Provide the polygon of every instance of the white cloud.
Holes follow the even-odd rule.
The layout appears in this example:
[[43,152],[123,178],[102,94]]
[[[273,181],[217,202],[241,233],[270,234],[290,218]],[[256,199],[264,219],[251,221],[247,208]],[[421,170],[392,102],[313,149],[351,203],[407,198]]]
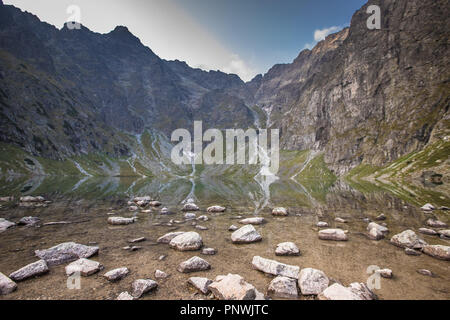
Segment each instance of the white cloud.
[[319,42],[323,40],[329,35],[336,32],[340,31],[343,27],[341,26],[333,26],[331,27],[322,29],[318,29],[314,31],[314,41],[310,43],[305,44],[304,49],[310,49],[310,50]]

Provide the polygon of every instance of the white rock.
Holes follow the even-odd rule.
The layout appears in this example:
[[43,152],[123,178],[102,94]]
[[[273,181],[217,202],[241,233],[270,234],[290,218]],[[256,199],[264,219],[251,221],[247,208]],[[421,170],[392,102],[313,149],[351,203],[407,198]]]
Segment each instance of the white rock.
[[217,250],[213,248],[203,248],[201,253],[204,255],[215,255],[217,252]]
[[156,270],[155,273],[155,278],[160,279],[165,279],[169,277],[170,276],[166,273],[160,270]]
[[391,269],[378,269],[380,270],[376,270],[375,273],[379,274],[381,277],[386,278],[391,278],[393,277],[393,273]]
[[0,218],[0,233],[3,232],[9,228],[15,226],[15,223],[9,221],[3,218]]
[[139,280],[135,280],[132,284],[132,296],[136,299],[140,298],[141,296],[158,287],[158,283],[156,281],[149,279],[137,279]]
[[153,200],[150,196],[144,196],[142,197],[135,197],[133,200],[133,202],[137,203],[138,202],[149,202]]
[[14,282],[9,278],[7,276],[0,272],[0,295],[5,295],[9,294],[13,292],[17,289],[17,284]]
[[177,270],[182,273],[187,273],[203,271],[208,270],[211,268],[210,264],[205,260],[199,257],[195,256],[191,258],[190,259],[183,262],[178,266]]
[[8,196],[6,197],[0,197],[0,202],[9,202],[14,201],[14,197],[12,196]]
[[202,293],[207,295],[210,290],[209,289],[209,285],[213,283],[214,282],[207,278],[197,277],[192,277],[187,281]]
[[267,291],[271,294],[276,297],[285,298],[296,298],[298,297],[298,293],[296,280],[291,278],[280,276],[272,280]]
[[128,275],[129,273],[129,269],[125,267],[121,267],[123,268],[118,268],[110,271],[104,274],[103,276],[108,280],[112,282],[114,281],[118,281],[122,279]]
[[330,225],[326,222],[318,222],[317,225],[317,227],[322,228],[328,228],[329,226]]
[[449,261],[450,259],[450,246],[438,245],[425,245],[423,248],[423,252],[428,255],[437,259]]
[[300,255],[300,251],[296,245],[292,242],[285,242],[277,245],[277,247],[275,251],[275,254],[278,256],[296,256]]
[[432,272],[426,269],[421,269],[417,270],[418,273],[423,275],[432,277],[435,275]]
[[198,233],[194,232],[187,232],[177,236],[170,241],[169,246],[180,251],[192,251],[199,250],[203,245],[202,238]]
[[162,203],[158,201],[150,201],[149,204],[151,207],[158,207],[162,205]]
[[184,216],[185,219],[188,220],[192,220],[196,218],[196,214],[192,213],[186,213]]
[[67,276],[71,276],[75,273],[80,273],[81,276],[85,276],[86,277],[96,273],[104,268],[103,267],[99,262],[97,262],[92,260],[84,259],[86,258],[82,258],[78,260],[71,263],[65,267],[65,271]]
[[417,249],[421,249],[425,244],[426,246],[426,242],[417,236],[415,232],[411,230],[406,230],[399,234],[393,236],[390,241],[393,244],[399,247],[406,248]]
[[385,238],[385,234],[378,229],[377,228],[373,228],[371,229],[370,229],[368,234],[369,238],[373,240],[377,240],[377,241]]
[[426,235],[430,235],[435,236],[433,235],[438,235],[438,234],[435,230],[427,228],[421,228],[417,231],[420,231],[418,232]]
[[413,249],[407,248],[405,248],[405,254],[413,256],[420,256],[421,254],[422,253],[418,251]]
[[225,207],[219,206],[212,206],[208,208],[207,207],[207,212],[214,213],[218,213],[223,212],[227,209]]
[[384,233],[389,233],[389,229],[386,227],[380,225],[374,222],[372,222],[368,224],[367,230],[370,231],[372,229],[376,229],[381,233],[386,234]]
[[272,215],[277,216],[287,216],[288,214],[288,212],[286,208],[281,207],[277,207],[272,210]]
[[30,264],[10,274],[10,278],[15,281],[22,281],[29,278],[39,276],[49,272],[49,269],[45,260],[40,260],[38,261]]
[[242,244],[256,242],[263,240],[261,236],[252,225],[247,225],[243,227],[232,233],[231,238],[232,242],[238,244]]
[[24,197],[20,197],[20,202],[45,202],[45,198],[44,198],[41,196],[34,197],[32,196],[26,196]]
[[195,204],[193,203],[189,203],[185,204],[182,210],[185,211],[199,211],[199,207]]
[[107,221],[108,221],[109,224],[114,225],[128,225],[134,223],[136,220],[137,219],[133,217],[133,218],[115,217],[109,217]]
[[265,219],[261,217],[252,217],[254,218],[249,218],[238,221],[242,224],[249,225],[260,225],[264,223],[265,221]]
[[252,266],[256,269],[265,273],[270,274],[277,276],[283,276],[295,279],[298,279],[299,275],[300,268],[297,266],[287,265],[274,260],[265,259],[259,256],[255,256],[252,261]]
[[157,239],[157,242],[160,243],[168,244],[172,241],[171,240],[180,235],[184,234],[186,232],[172,232],[164,235]]
[[217,299],[224,300],[255,300],[257,291],[254,286],[246,282],[240,275],[233,274],[229,274],[226,276],[218,276],[213,283],[209,285],[209,289]]
[[228,231],[233,231],[233,232],[239,229],[237,226],[233,225],[231,225],[228,229]]
[[40,220],[38,217],[34,217],[28,216],[29,217],[24,217],[19,220],[18,225],[23,225],[32,226],[37,224],[41,221]]
[[335,221],[339,223],[347,223],[347,221],[341,218],[337,217],[336,219],[335,217]]
[[427,221],[427,225],[431,227],[438,228],[446,228],[448,225],[445,223],[439,220],[433,219],[428,219]]
[[372,292],[368,289],[366,285],[357,283],[351,284],[351,286],[347,288],[337,283],[336,283],[326,289],[318,296],[320,300],[371,300],[376,299]]
[[134,300],[134,297],[127,292],[123,292],[121,293],[120,293],[116,300],[123,300],[125,301],[130,300]]
[[329,285],[329,280],[327,276],[322,271],[315,269],[309,268],[305,268],[300,271],[298,283],[301,291],[303,295],[317,295],[323,292]]
[[319,231],[319,239],[324,240],[342,241],[346,241],[348,240],[348,236],[347,235],[343,230],[339,229],[325,229]]
[[87,246],[79,244],[72,242],[66,242],[68,243],[63,243],[48,249],[42,250],[36,250],[35,253],[36,256],[46,261],[49,266],[59,265],[64,263],[73,261],[82,258],[88,258],[98,253],[99,248],[95,246]]
[[200,215],[197,219],[198,221],[202,221],[204,222],[209,221],[209,218],[207,216],[203,215],[201,217]]
[[450,236],[450,229],[445,229],[447,230],[439,230],[438,233],[439,235],[449,238]]
[[435,207],[431,204],[427,203],[429,204],[426,204],[422,207],[420,208],[424,211],[431,211],[435,210]]

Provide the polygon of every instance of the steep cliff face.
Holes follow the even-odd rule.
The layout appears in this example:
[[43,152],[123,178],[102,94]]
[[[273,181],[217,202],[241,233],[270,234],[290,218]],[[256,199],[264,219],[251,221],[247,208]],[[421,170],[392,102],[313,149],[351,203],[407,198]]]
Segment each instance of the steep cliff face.
[[[132,155],[136,150],[130,150],[130,137],[143,133],[145,129],[160,131],[168,135],[176,128],[191,128],[193,120],[201,120],[201,112],[208,113],[209,126],[221,128],[233,123],[238,127],[247,127],[255,123],[252,114],[241,98],[229,96],[233,90],[241,92],[243,97],[248,96],[244,82],[237,76],[214,71],[208,72],[191,68],[184,63],[160,59],[125,27],[118,27],[108,34],[97,34],[85,28],[71,30],[65,26],[60,30],[40,21],[37,17],[13,7],[0,4],[0,106],[1,118],[0,141],[16,144],[32,154],[57,159],[95,152],[103,152],[116,157]],[[238,118],[224,117],[232,113],[238,114]]]
[[[325,162],[341,175],[362,162],[376,166],[385,165],[401,156],[422,149],[429,141],[434,128],[441,127],[438,140],[448,135],[448,115],[450,80],[448,41],[450,26],[448,1],[422,0],[403,1],[384,0],[380,1],[370,1],[353,16],[350,28],[329,36],[312,50],[304,50],[292,64],[274,66],[263,78],[255,96],[255,102],[267,111],[269,127],[282,128],[282,146],[288,149],[312,149],[325,151]],[[369,30],[366,26],[368,15],[365,10],[371,3],[381,6],[382,30]]]

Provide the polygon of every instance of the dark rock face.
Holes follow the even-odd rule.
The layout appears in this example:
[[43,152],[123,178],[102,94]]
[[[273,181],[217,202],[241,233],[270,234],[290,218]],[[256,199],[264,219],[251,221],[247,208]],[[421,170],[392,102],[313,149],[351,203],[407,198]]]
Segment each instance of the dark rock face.
[[[380,1],[370,1],[353,16],[350,28],[329,36],[312,50],[303,50],[292,64],[274,66],[262,79],[255,96],[256,103],[268,111],[269,127],[282,128],[282,146],[288,149],[308,149],[325,150],[325,160],[339,174],[362,162],[378,165],[383,165],[405,154],[419,150],[428,143],[435,127],[440,125],[448,115],[449,97],[449,81],[448,34],[450,9],[446,1],[404,1],[384,0]],[[380,5],[382,13],[382,30],[369,30],[366,26],[367,19],[366,8],[372,4]]]
[[[144,129],[153,129],[168,135],[176,128],[191,129],[193,120],[204,120],[204,128],[248,128],[255,123],[254,115],[249,107],[258,106],[267,113],[267,127],[281,129],[281,148],[299,150],[311,149],[325,152],[325,162],[339,175],[360,164],[384,165],[408,153],[422,149],[431,141],[444,138],[448,133],[450,99],[448,37],[450,9],[446,0],[371,1],[353,15],[350,27],[328,37],[311,50],[303,50],[291,64],[276,65],[265,74],[256,76],[251,82],[245,83],[237,76],[191,68],[184,62],[162,60],[124,27],[119,26],[107,34],[97,34],[83,27],[79,30],[57,29],[12,6],[0,4],[0,142],[12,143],[32,154],[54,159],[62,159],[76,155],[101,152],[116,157],[131,156],[130,135],[142,133]],[[368,17],[366,10],[373,3],[382,8],[382,30],[369,30],[366,25]]]

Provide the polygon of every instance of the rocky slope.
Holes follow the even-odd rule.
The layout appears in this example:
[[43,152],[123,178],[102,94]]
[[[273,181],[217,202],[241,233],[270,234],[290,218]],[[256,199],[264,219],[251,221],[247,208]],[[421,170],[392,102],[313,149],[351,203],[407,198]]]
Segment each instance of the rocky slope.
[[[311,150],[321,158],[316,161],[325,164],[338,176],[356,167],[357,175],[372,174],[393,162],[436,146],[440,151],[432,166],[420,161],[408,168],[416,177],[424,169],[436,166],[446,172],[448,165],[450,126],[449,103],[450,79],[448,40],[450,27],[448,2],[444,0],[371,1],[354,14],[350,27],[328,37],[311,50],[303,50],[291,64],[276,65],[266,73],[245,84],[238,76],[190,68],[185,62],[161,60],[125,27],[118,27],[107,34],[97,34],[84,27],[80,30],[58,29],[12,6],[0,5],[0,146],[7,155],[0,158],[1,173],[61,174],[148,175],[174,171],[183,173],[190,168],[175,168],[169,161],[170,144],[167,137],[176,128],[191,128],[193,120],[204,120],[205,127],[228,128],[247,128],[256,124],[281,129],[281,146],[287,150]],[[380,5],[382,10],[382,30],[368,30],[366,7],[371,4]]]

